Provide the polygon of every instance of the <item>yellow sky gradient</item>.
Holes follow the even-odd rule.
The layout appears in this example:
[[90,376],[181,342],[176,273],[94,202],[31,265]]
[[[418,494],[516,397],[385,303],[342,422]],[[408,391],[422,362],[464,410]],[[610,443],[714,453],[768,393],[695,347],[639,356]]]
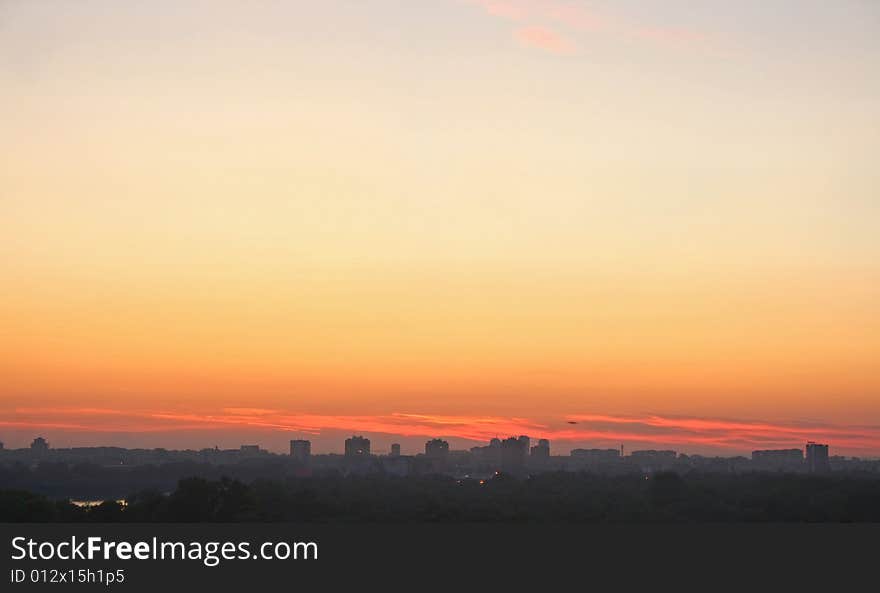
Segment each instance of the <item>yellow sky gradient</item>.
[[[877,40],[858,43],[869,30],[829,8],[807,14],[827,28],[822,47],[803,51],[798,33],[752,6],[732,31],[707,15],[694,35],[658,28],[690,17],[683,12],[601,15],[615,27],[584,29],[583,20],[553,21],[540,12],[495,14],[480,3],[438,2],[421,12],[381,2],[377,12],[336,3],[270,3],[259,9],[229,2],[210,15],[193,5],[129,8],[98,2],[63,8],[44,2],[7,4],[0,50],[0,412],[11,419],[28,405],[202,411],[249,407],[328,415],[412,413],[554,417],[585,413],[674,415],[880,425],[880,231],[875,163],[880,129]],[[565,36],[565,52],[522,41],[519,28],[542,26]]]

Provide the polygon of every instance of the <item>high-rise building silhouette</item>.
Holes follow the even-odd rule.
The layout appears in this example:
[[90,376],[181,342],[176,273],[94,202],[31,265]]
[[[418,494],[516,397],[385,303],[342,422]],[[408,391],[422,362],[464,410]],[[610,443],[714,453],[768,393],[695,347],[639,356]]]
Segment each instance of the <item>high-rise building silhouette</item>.
[[550,444],[549,440],[545,439],[540,439],[537,444],[531,448],[531,457],[536,460],[544,460],[549,459],[550,455]]
[[448,457],[449,451],[449,445],[447,441],[437,438],[426,442],[425,447],[425,455],[430,458],[437,459],[444,459]]
[[401,445],[397,443],[393,443],[391,446],[391,450],[390,455],[393,457],[399,457],[401,454]]
[[806,460],[807,470],[811,473],[825,473],[830,471],[829,454],[829,446],[826,444],[821,444],[809,441],[806,445]]
[[297,439],[297,440],[290,440],[290,456],[297,461],[305,464],[309,463],[311,455],[311,445],[310,441]]
[[528,454],[527,441],[522,438],[510,437],[501,442],[501,470],[505,472],[514,473],[519,473],[524,469]]
[[30,445],[30,449],[35,452],[44,452],[49,450],[49,443],[42,437],[36,437]]
[[345,457],[365,457],[370,455],[370,440],[361,436],[353,436],[345,440]]

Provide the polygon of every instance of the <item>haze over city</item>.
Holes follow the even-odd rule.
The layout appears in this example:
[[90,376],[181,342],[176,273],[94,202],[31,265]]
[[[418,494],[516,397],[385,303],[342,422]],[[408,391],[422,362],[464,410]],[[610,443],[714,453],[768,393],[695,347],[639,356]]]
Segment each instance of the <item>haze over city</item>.
[[732,455],[821,441],[841,455],[880,456],[880,220],[877,157],[880,147],[880,5],[862,1],[779,0],[774,11],[757,1],[426,0],[421,2],[119,2],[92,0],[74,3],[7,1],[0,6],[0,442],[22,448],[42,434],[56,447],[108,445],[186,449],[254,443],[282,452],[291,438],[308,438],[318,452],[338,451],[345,435],[367,434],[380,451],[395,441],[414,451],[435,436],[462,450],[497,436],[526,434],[551,440],[557,452],[579,447],[670,448],[684,452]]

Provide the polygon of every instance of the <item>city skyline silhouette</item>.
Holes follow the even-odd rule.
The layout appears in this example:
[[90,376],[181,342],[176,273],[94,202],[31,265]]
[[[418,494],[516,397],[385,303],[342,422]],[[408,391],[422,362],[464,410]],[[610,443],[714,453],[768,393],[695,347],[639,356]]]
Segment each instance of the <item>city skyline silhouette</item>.
[[[785,424],[651,415],[639,416],[579,415],[547,424],[516,418],[483,417],[475,418],[434,415],[398,414],[377,419],[369,417],[334,417],[329,419],[314,415],[280,415],[270,410],[251,410],[235,409],[233,414],[203,417],[197,430],[159,424],[150,430],[112,430],[89,431],[86,425],[69,423],[72,418],[83,418],[74,413],[67,413],[67,422],[34,427],[0,420],[0,442],[11,448],[26,447],[36,433],[52,435],[51,441],[65,447],[114,446],[137,448],[200,449],[222,444],[223,448],[236,447],[242,443],[259,443],[266,450],[283,453],[290,438],[309,440],[317,453],[338,453],[343,435],[358,433],[369,435],[382,452],[388,452],[392,443],[403,443],[405,450],[419,449],[425,438],[444,438],[461,450],[506,434],[525,434],[553,441],[557,450],[567,451],[579,448],[615,448],[624,443],[629,449],[672,448],[682,452],[718,456],[736,456],[763,449],[785,449],[811,441],[832,442],[839,454],[866,457],[880,457],[880,428],[865,426],[850,427],[813,423]],[[107,416],[107,410],[91,410],[94,415]],[[195,415],[182,416],[188,422],[193,422]]]

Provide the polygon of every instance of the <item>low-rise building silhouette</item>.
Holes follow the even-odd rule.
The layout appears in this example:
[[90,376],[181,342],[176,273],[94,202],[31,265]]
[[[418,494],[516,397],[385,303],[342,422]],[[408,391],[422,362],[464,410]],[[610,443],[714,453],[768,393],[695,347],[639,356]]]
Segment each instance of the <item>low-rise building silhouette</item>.
[[244,444],[240,446],[240,455],[245,456],[255,456],[261,453],[260,445],[256,445]]
[[410,475],[412,471],[413,457],[403,456],[397,453],[380,458],[382,472],[388,475],[400,477],[404,477]]
[[569,457],[586,462],[598,463],[619,461],[621,456],[619,449],[587,449],[580,448],[571,450]]
[[769,471],[798,471],[803,469],[804,461],[804,455],[802,450],[798,449],[779,449],[775,450],[757,450],[752,452],[752,460],[754,468]]
[[677,452],[673,450],[638,450],[631,453],[629,457],[630,462],[635,463],[642,471],[651,472],[670,469],[675,464],[677,457]]

